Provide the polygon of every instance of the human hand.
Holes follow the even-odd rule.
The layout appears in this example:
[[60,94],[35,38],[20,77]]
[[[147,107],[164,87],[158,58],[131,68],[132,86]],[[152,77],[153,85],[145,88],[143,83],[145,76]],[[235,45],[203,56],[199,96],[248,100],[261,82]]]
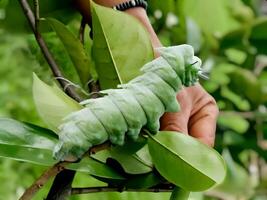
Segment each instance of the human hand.
[[177,99],[180,104],[181,108],[181,112],[171,113],[166,113],[162,116],[161,121],[161,130],[167,130],[178,131],[183,133],[188,134],[198,139],[209,146],[213,147],[215,138],[216,124],[217,117],[219,112],[215,101],[213,97],[206,92],[199,84],[198,84],[191,87],[185,88],[177,94]]

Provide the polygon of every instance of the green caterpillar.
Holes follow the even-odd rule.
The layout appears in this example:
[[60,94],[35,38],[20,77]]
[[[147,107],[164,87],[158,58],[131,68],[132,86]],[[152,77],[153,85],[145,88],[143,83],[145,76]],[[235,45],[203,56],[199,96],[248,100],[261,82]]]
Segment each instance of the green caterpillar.
[[175,112],[179,111],[179,105],[176,99],[176,93],[180,90],[182,85],[189,86],[194,85],[198,80],[198,75],[201,69],[201,60],[194,56],[194,52],[192,47],[188,45],[180,45],[166,48],[165,47],[158,49],[161,56],[145,65],[141,69],[143,74],[133,79],[128,84],[119,85],[119,89],[112,89],[101,91],[104,96],[96,99],[89,99],[83,102],[84,108],[67,116],[63,121],[63,123],[59,128],[59,143],[55,146],[54,153],[54,157],[58,160],[69,160],[70,157],[79,158],[91,147],[102,143],[108,140],[113,144],[119,145],[123,145],[125,140],[126,135],[136,141],[143,126],[152,133],[157,133],[159,129],[159,118],[166,112]]

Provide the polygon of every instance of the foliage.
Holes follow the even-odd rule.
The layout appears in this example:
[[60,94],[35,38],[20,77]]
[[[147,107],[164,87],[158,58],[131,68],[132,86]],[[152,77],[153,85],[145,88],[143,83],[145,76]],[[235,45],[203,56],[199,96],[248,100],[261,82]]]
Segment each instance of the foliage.
[[[263,15],[261,1],[220,0],[216,1],[210,0],[201,1],[197,3],[192,0],[167,1],[151,0],[149,8],[149,16],[163,44],[172,45],[183,43],[188,43],[195,47],[204,62],[204,67],[210,74],[210,80],[203,82],[204,87],[215,97],[222,112],[219,117],[217,134],[216,149],[223,152],[229,169],[227,177],[224,184],[216,189],[209,191],[206,195],[231,198],[248,198],[253,195],[255,199],[262,197],[261,193],[266,186],[265,161],[266,155],[265,151],[266,125],[266,73],[265,69],[266,59],[266,19]],[[0,54],[1,64],[0,69],[5,78],[0,85],[1,103],[5,106],[1,106],[1,115],[21,119],[26,121],[42,123],[37,119],[30,96],[30,87],[31,71],[37,71],[47,80],[49,76],[44,75],[45,68],[41,68],[36,62],[30,60],[31,56],[28,49],[28,43],[37,55],[32,41],[23,39],[32,36],[14,36],[1,29],[1,38]],[[24,181],[12,184],[11,180],[19,180],[11,168],[22,170],[21,165],[3,159],[0,166],[7,173],[11,174],[8,179],[4,176],[0,177],[13,189],[16,184],[26,188],[34,179],[28,174],[22,175]],[[109,199],[119,199],[118,195],[125,199],[136,198],[135,194],[124,194],[112,194],[108,196],[104,194],[87,195],[92,198]],[[65,53],[58,45],[58,41],[51,37],[51,33],[46,36],[58,58]],[[14,191],[7,194],[11,190],[7,187],[1,194],[5,194],[7,198],[14,199],[16,194]],[[79,175],[74,184],[87,186],[87,181]],[[30,165],[25,165],[26,169],[37,176],[40,168],[35,168]],[[73,30],[77,30],[73,24],[77,24],[74,19],[70,24]],[[62,56],[62,61],[66,63],[68,56]],[[16,59],[12,59],[12,53],[16,52]],[[156,194],[151,198],[155,199],[161,197]],[[146,200],[152,197],[143,196]],[[35,65],[34,70],[28,69]],[[21,193],[21,188],[16,192]],[[42,61],[40,57],[36,60]],[[26,66],[20,68],[16,66]],[[250,169],[260,169],[255,171]]]

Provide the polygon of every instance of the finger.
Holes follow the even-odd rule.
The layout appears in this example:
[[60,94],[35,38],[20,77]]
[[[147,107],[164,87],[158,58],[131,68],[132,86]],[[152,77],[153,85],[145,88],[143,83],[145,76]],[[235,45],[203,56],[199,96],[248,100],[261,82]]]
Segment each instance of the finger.
[[188,100],[188,95],[185,88],[178,93],[176,97],[178,102],[179,102],[181,109],[179,112],[173,113],[166,113],[161,117],[160,124],[161,130],[165,130],[181,132],[181,133],[188,134],[188,130],[187,126],[192,108],[191,101]]
[[195,105],[193,109],[189,120],[188,127],[190,135],[196,138],[197,138],[204,143],[210,146],[213,146],[214,144],[216,128],[216,124],[217,118],[219,112],[215,101],[210,95],[203,90],[201,93],[199,93],[197,98],[195,98]]

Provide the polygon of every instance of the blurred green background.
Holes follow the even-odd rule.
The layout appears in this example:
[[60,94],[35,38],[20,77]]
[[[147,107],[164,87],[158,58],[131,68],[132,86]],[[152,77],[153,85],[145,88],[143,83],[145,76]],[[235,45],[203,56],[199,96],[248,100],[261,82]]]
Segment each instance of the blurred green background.
[[[223,184],[205,193],[194,193],[190,199],[244,199],[263,200],[267,199],[267,110],[267,2],[260,0],[169,0],[162,1],[158,0],[148,0],[149,6],[148,12],[151,22],[161,41],[166,46],[188,43],[194,47],[197,55],[202,58],[204,71],[209,74],[210,80],[200,81],[207,91],[215,98],[220,109],[220,114],[217,128],[216,149],[223,154],[228,166],[227,178]],[[22,13],[12,11],[14,1],[0,0],[0,117],[8,117],[37,124],[43,125],[34,107],[31,91],[32,79],[32,71],[36,72],[43,80],[52,81],[50,72],[38,48],[32,35],[23,33],[26,25],[25,19],[18,17]],[[25,163],[0,158],[0,199],[9,200],[17,199],[23,192],[41,173],[46,168]],[[121,194],[108,194],[86,195],[71,198],[73,199],[167,199],[170,194],[144,194],[125,193]],[[57,39],[53,33],[47,33],[45,37],[54,54],[61,56],[56,56],[57,60],[66,70],[71,69],[69,59],[62,45]],[[95,181],[86,174],[77,174],[74,184],[76,186],[85,186],[94,185]],[[71,20],[64,18],[65,22],[69,22],[69,28],[78,33],[80,16],[67,15]],[[43,199],[49,188],[50,184],[38,193],[36,199]],[[60,12],[54,12],[52,16],[62,19]]]

